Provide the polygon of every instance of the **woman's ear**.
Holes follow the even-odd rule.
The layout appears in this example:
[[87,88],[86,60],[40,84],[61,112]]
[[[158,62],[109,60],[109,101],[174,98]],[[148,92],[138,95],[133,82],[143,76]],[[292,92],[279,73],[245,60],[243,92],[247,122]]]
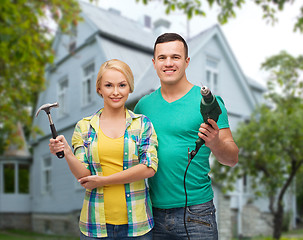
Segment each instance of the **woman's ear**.
[[101,89],[99,87],[98,90],[98,94],[102,97],[103,97],[101,93]]

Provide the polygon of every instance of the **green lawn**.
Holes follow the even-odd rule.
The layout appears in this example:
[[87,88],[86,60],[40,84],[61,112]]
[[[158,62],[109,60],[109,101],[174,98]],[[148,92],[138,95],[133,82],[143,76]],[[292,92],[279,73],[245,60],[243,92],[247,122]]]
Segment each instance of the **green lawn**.
[[0,230],[0,240],[79,240],[79,237],[70,237],[64,236],[46,235],[40,234],[26,231],[18,230]]
[[[79,237],[55,236],[53,235],[46,235],[19,230],[0,230],[0,240],[79,240]],[[282,234],[282,238],[279,240],[303,240],[303,229],[298,229],[300,230],[296,230],[285,233]],[[270,237],[256,237],[254,238],[248,240],[274,240]]]
[[[297,229],[299,230],[295,230],[283,233],[281,238],[279,239],[282,240],[303,240],[303,229]],[[255,237],[248,240],[272,240],[274,239],[270,236],[266,237]]]

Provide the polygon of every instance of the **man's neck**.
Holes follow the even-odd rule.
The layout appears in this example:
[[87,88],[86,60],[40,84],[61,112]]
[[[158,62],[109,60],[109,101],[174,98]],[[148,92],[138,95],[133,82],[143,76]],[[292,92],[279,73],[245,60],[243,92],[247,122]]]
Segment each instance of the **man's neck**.
[[191,83],[186,79],[186,81],[181,81],[175,84],[165,84],[161,83],[161,92],[162,96],[166,101],[170,103],[175,101],[181,98],[189,92],[190,90],[194,85]]

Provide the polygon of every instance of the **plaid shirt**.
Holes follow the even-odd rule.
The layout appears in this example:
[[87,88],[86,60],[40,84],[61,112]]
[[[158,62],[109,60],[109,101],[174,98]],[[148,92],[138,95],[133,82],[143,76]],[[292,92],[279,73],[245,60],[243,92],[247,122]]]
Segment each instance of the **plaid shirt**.
[[[157,171],[158,164],[157,153],[156,149],[158,144],[157,137],[152,124],[148,118],[143,115],[135,114],[129,110],[126,110],[126,130],[124,136],[123,170],[127,169],[140,163],[152,168]],[[154,224],[152,213],[151,202],[147,186],[144,179],[139,181],[133,182],[125,185],[125,192],[128,215],[128,236],[131,237],[143,235],[151,230]],[[72,139],[72,143],[74,150],[75,156],[90,170],[92,175],[102,176],[102,171],[100,163],[95,159],[98,159],[98,140],[99,118],[103,109],[91,116],[84,118],[80,121],[76,125]],[[103,188],[102,187],[91,190],[87,188],[81,212],[79,224],[80,229],[83,234],[90,237],[107,237],[106,223],[105,218]]]

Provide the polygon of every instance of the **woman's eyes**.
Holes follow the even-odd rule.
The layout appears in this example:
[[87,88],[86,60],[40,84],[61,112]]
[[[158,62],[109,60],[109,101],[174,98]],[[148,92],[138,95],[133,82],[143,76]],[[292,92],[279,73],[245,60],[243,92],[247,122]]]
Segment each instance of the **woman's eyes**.
[[[123,88],[127,86],[127,84],[123,83],[124,84],[119,84],[119,87],[123,87]],[[105,87],[111,87],[114,85],[110,84],[105,84]]]

